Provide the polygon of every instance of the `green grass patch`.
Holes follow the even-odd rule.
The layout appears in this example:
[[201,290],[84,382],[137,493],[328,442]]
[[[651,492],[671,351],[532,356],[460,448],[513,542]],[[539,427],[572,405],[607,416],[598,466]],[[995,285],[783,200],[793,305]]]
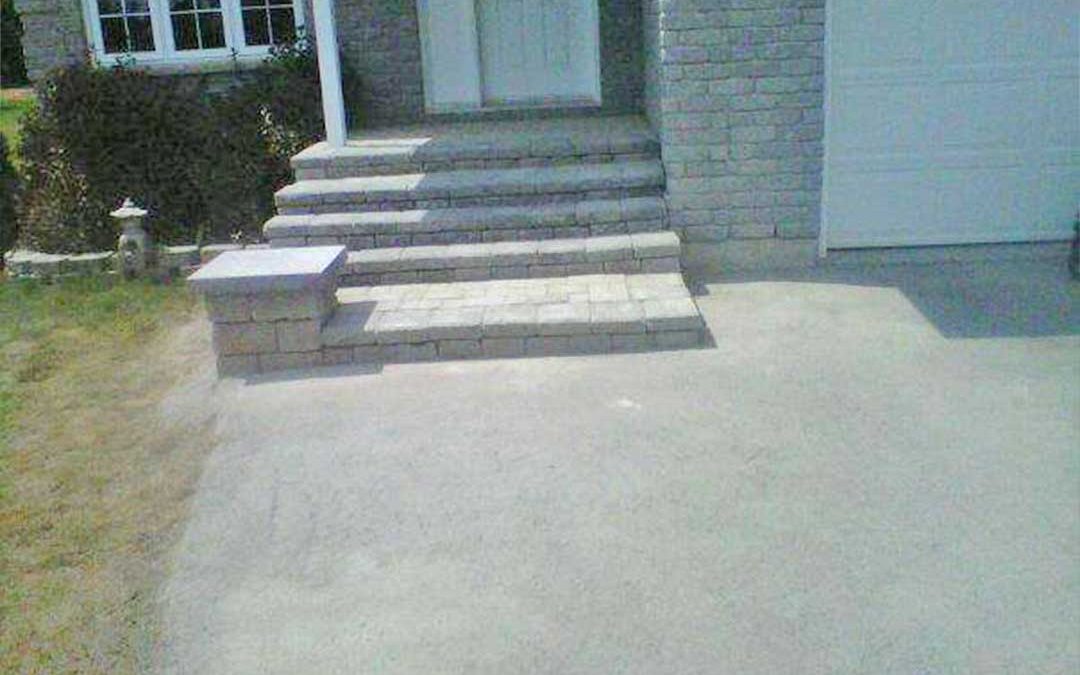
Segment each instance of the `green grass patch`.
[[9,151],[16,161],[21,136],[20,129],[22,116],[35,105],[33,96],[14,97],[5,92],[0,98],[0,132],[8,139]]
[[0,672],[55,673],[122,673],[139,671],[153,623],[150,572],[163,554],[164,533],[181,521],[195,475],[190,454],[179,453],[190,430],[168,431],[156,422],[160,400],[174,383],[192,370],[161,345],[179,328],[193,326],[195,302],[183,284],[165,285],[100,277],[72,279],[49,285],[32,281],[0,281]]

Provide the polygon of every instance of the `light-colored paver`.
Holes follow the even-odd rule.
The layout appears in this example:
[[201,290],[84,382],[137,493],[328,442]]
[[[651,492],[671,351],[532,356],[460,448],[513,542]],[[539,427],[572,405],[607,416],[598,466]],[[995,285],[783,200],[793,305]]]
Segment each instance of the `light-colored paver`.
[[[1080,289],[1066,281],[1063,262],[958,269],[911,265],[891,276],[877,266],[858,274],[709,284],[696,299],[718,344],[715,349],[616,356],[452,362],[336,369],[220,383],[216,450],[206,464],[162,600],[163,671],[184,674],[529,673],[736,673],[742,675],[969,673],[1075,673],[1080,665],[1080,475]],[[432,347],[409,347],[412,359],[435,359]],[[488,348],[523,349],[520,342],[504,342]]]
[[414,202],[425,199],[452,199],[506,197],[535,197],[536,203],[544,203],[542,196],[546,194],[571,194],[618,189],[661,188],[664,183],[663,167],[658,160],[646,161],[525,168],[449,171],[424,174],[405,174],[296,181],[275,193],[275,201],[280,210],[331,205],[340,210],[370,210],[369,204],[401,202]]
[[[493,356],[497,346],[484,350],[481,345],[441,345],[442,341],[516,337],[525,339],[524,352],[532,356],[576,353],[700,346],[705,340],[703,319],[679,274],[650,275],[642,281],[631,281],[632,276],[597,274],[571,277],[439,284],[345,288],[338,291],[339,313],[326,324],[322,336],[324,347],[437,343],[439,357],[475,358]],[[687,338],[611,340],[611,335],[645,333],[673,332],[694,333],[698,339],[687,345]],[[353,353],[356,360],[392,362],[389,354],[367,349]],[[495,344],[508,350],[518,352],[518,345]],[[344,357],[335,352],[329,363],[340,363]]]
[[[349,252],[342,285],[374,285],[386,282],[387,274],[399,279],[426,282],[425,271],[452,270],[457,280],[504,279],[538,277],[542,269],[555,269],[568,274],[568,266],[573,266],[577,274],[602,273],[604,269],[602,261],[627,261],[622,273],[647,272],[679,272],[680,241],[675,233],[669,231],[644,234],[604,236],[600,237],[432,246],[415,246],[393,249],[371,249]],[[662,260],[668,263],[663,269],[655,268]]]

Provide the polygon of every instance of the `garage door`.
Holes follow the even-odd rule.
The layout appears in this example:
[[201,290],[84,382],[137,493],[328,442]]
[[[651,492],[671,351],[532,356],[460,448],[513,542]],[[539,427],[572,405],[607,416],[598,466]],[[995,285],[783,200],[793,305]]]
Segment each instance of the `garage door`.
[[1072,0],[828,0],[826,150],[823,202],[823,245],[836,248],[1051,240],[1069,238],[1080,195],[1080,7]]

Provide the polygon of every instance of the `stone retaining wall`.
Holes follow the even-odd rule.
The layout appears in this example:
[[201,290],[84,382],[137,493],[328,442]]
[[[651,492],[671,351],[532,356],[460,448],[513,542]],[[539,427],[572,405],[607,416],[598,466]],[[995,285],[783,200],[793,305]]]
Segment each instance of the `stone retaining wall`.
[[[116,273],[117,253],[108,251],[79,254],[52,254],[22,249],[5,252],[3,257],[5,273],[11,278],[33,278],[46,280],[60,277]],[[184,246],[165,246],[157,251],[159,271],[163,273],[179,273],[188,272],[209,261],[226,251],[244,249],[245,246],[233,244],[213,244],[200,247],[192,245]],[[245,247],[255,249],[266,248],[267,244],[255,244]]]

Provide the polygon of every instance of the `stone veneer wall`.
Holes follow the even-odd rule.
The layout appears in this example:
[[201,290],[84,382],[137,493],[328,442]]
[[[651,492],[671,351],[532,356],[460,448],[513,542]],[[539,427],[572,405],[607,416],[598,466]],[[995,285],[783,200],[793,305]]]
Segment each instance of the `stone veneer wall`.
[[645,108],[661,139],[671,225],[689,242],[759,239],[810,239],[817,238],[823,162],[824,42],[825,0],[644,0],[643,15],[646,69]]
[[[415,0],[336,0],[336,17],[340,47],[346,62],[359,77],[361,89],[357,97],[364,122],[375,125],[390,124],[419,119],[424,116],[421,52]],[[643,97],[643,60],[640,0],[599,0],[600,21],[602,110],[606,112],[625,112],[640,111]]]
[[29,79],[35,80],[54,67],[86,58],[89,49],[79,0],[16,0],[15,4],[20,13],[24,29],[22,42]]

